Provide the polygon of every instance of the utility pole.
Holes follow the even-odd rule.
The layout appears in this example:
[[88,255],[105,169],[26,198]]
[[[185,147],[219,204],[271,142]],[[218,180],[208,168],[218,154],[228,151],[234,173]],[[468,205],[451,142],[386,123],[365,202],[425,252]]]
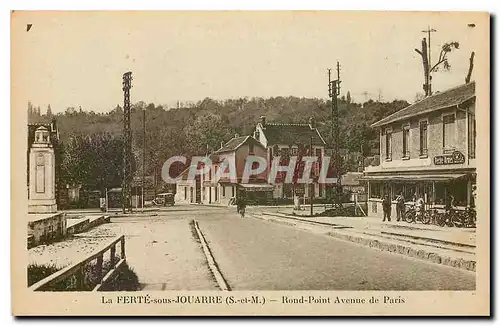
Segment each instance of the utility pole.
[[[428,37],[428,49],[427,53],[428,57],[428,66],[430,70],[432,66],[431,61],[431,33],[433,32],[437,32],[437,30],[433,29],[429,26],[428,26],[427,30],[422,30],[423,33],[427,33]],[[431,83],[432,77],[429,71],[428,90],[429,95],[432,95],[432,88]]]
[[329,96],[331,99],[332,112],[331,116],[332,120],[331,127],[331,136],[332,146],[334,154],[334,159],[335,175],[337,179],[336,192],[336,203],[339,207],[341,206],[340,193],[341,189],[340,170],[339,140],[338,101],[338,97],[340,94],[340,65],[338,61],[337,62],[336,68],[337,72],[337,80],[331,80],[331,71],[332,70],[328,69],[329,82]]
[[132,174],[131,167],[132,149],[132,145],[130,121],[130,92],[132,77],[132,72],[127,72],[123,74],[123,86],[122,90],[124,91],[124,127],[123,131],[124,135],[124,144],[123,167],[122,194],[122,206],[123,212],[124,214],[128,208],[129,213],[132,211],[131,200],[131,188]]
[[142,188],[141,201],[141,206],[143,212],[144,210],[144,204],[145,202],[144,197],[145,177],[146,156],[146,107],[144,106],[142,112],[143,110],[143,158],[142,185],[141,190]]
[[[311,179],[309,192],[310,200],[310,215],[312,218],[313,214],[313,190],[314,184],[312,179]],[[313,138],[311,135],[310,140],[310,152],[309,156],[313,156]]]

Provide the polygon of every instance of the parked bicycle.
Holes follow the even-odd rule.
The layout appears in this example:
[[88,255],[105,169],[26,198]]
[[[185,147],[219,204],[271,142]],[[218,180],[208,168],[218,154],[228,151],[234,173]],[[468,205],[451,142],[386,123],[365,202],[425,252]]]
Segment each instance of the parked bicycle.
[[431,220],[431,213],[429,210],[425,210],[421,213],[417,211],[415,205],[413,205],[409,207],[409,208],[404,214],[404,218],[406,222],[411,223],[417,223],[415,222],[420,221],[424,224],[429,224]]
[[451,220],[454,226],[457,227],[466,228],[471,227],[475,227],[476,217],[475,210],[468,207],[463,211],[458,211],[456,210],[451,213]]
[[443,212],[439,212],[435,209],[431,209],[431,223],[442,227],[446,226],[451,227],[472,227],[472,228],[476,226],[476,211],[472,208],[466,208],[465,211],[458,210],[454,209],[448,209]]

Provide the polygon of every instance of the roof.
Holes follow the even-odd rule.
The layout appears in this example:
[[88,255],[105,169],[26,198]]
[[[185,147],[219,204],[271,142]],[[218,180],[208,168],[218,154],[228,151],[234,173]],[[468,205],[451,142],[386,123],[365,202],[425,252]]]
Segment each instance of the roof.
[[475,81],[458,86],[425,98],[406,107],[372,124],[371,127],[379,127],[396,121],[442,109],[447,108],[461,104],[470,99],[475,97]]
[[363,173],[361,172],[347,172],[346,174],[342,175],[341,184],[345,186],[359,186],[360,184],[360,179],[363,175]]
[[306,145],[310,144],[311,137],[313,137],[313,145],[319,145],[324,146],[326,143],[320,134],[317,128],[313,128],[308,124],[275,123],[267,123],[263,125],[259,123],[267,140],[268,146],[271,146],[279,144],[290,145],[296,145],[301,144]]
[[417,180],[424,181],[447,181],[462,178],[467,176],[467,174],[396,174],[392,173],[394,174],[388,175],[364,176],[359,179],[361,180],[386,181],[390,180],[399,181],[413,181]]
[[252,141],[256,144],[260,146],[262,146],[262,144],[250,136],[238,136],[240,137],[235,137],[231,139],[219,149],[213,153],[216,154],[226,152],[234,151],[236,150],[244,144],[248,142],[252,142]]

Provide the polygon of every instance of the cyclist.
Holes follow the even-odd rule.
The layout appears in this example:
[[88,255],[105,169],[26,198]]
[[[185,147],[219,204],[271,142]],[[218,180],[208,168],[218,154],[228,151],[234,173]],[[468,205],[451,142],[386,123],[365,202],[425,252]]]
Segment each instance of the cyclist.
[[237,200],[237,211],[241,216],[243,219],[245,216],[246,202],[244,197],[242,194]]

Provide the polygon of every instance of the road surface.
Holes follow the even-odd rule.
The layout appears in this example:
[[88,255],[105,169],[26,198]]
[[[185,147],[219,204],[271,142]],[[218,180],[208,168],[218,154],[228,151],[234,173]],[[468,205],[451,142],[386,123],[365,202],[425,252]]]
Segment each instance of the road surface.
[[[473,290],[475,286],[475,273],[461,270],[370,248],[324,235],[315,234],[288,226],[249,217],[244,219],[238,217],[234,209],[193,205],[179,206],[163,209],[155,218],[128,218],[120,223],[123,227],[137,219],[136,224],[140,219],[140,228],[156,228],[162,220],[197,220],[222,274],[232,290]],[[190,246],[189,255],[193,254],[194,247]],[[147,283],[159,283],[148,278]],[[132,263],[135,257],[128,255]],[[200,282],[194,282],[199,290]],[[143,255],[148,255],[146,250]]]

